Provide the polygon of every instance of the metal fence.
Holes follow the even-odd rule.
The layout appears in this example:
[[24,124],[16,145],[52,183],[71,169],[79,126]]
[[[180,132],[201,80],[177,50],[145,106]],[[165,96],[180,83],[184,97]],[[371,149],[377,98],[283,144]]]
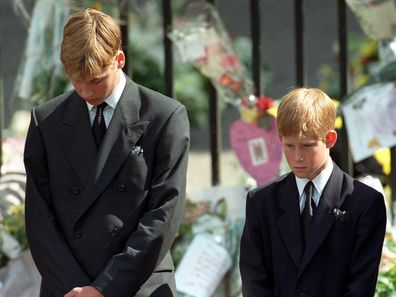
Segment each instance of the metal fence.
[[[211,158],[211,181],[213,185],[221,184],[220,177],[221,132],[220,110],[218,97],[214,86],[209,86],[208,92],[210,100],[209,107],[209,135]],[[265,7],[265,1],[255,0],[249,0],[248,4],[250,7],[250,27],[252,42],[252,78],[254,85],[254,90],[258,96],[260,89],[260,83],[261,79],[260,75],[260,62],[263,54],[261,50],[261,32],[260,23],[261,9]],[[345,0],[338,0],[333,4],[337,6],[337,18],[335,21],[338,27],[339,59],[339,92],[342,99],[347,93],[347,69],[348,63],[347,46],[347,17]],[[167,34],[168,30],[172,25],[172,0],[162,0],[163,30],[163,43],[165,62],[164,72],[165,86],[165,94],[173,98],[173,84],[174,80],[173,61],[173,50],[172,43]],[[295,39],[295,64],[296,68],[295,77],[295,85],[300,86],[304,85],[304,23],[303,0],[294,0],[294,17]],[[347,141],[345,141],[340,149],[341,154],[339,158],[338,164],[340,168],[354,176],[352,159],[349,151]],[[125,7],[121,8],[120,13],[122,34],[124,39],[127,40],[128,32],[128,18],[127,1],[125,1]],[[391,149],[391,170],[390,181],[391,189],[396,189],[396,146]],[[0,139],[2,139],[3,123],[3,119],[2,115],[3,111],[2,66],[0,60]],[[396,191],[394,190],[391,197],[392,203],[392,209],[396,209]],[[2,164],[2,150],[0,144],[0,169]],[[346,137],[345,124],[340,132]],[[216,0],[207,0],[207,2],[216,5]],[[1,39],[0,41],[0,55],[1,53]],[[127,54],[128,48],[124,48]],[[127,65],[126,69],[132,68]]]
[[[208,90],[210,98],[209,111],[209,127],[210,131],[209,135],[211,158],[211,180],[213,185],[220,184],[221,123],[220,122],[220,112],[218,100],[216,92],[212,85]],[[339,61],[339,88],[340,98],[346,97],[348,88],[347,75],[348,60],[347,15],[347,8],[344,0],[338,0],[333,4],[337,6],[337,18],[335,21],[338,27]],[[252,42],[252,78],[256,95],[260,90],[260,63],[262,54],[261,49],[261,44],[260,11],[265,5],[265,1],[255,0],[249,0],[248,4],[250,7],[250,26]],[[304,25],[303,0],[294,0],[295,54],[295,63],[296,67],[295,80],[295,85],[300,86],[304,86]],[[166,95],[173,96],[173,72],[172,45],[170,40],[167,36],[167,31],[172,24],[171,0],[163,0],[162,3],[164,42],[165,70],[164,76],[166,88]],[[348,146],[348,141],[341,143],[339,160],[337,165],[343,170],[353,176],[354,174],[353,161]],[[389,182],[392,189],[396,189],[396,146],[391,149],[391,167],[392,169]],[[396,191],[394,190],[391,197],[392,203],[392,209],[396,209]],[[347,139],[345,124],[339,132]],[[216,5],[216,0],[207,0],[207,2]]]
[[[211,156],[212,184],[215,185],[220,184],[220,164],[221,142],[221,132],[220,113],[217,95],[213,86],[208,89],[210,99],[209,112],[209,127],[210,131],[209,136]],[[262,52],[261,49],[261,38],[260,17],[261,6],[265,6],[265,1],[255,0],[249,0],[250,12],[250,26],[252,42],[252,78],[256,95],[260,92],[261,73],[260,69]],[[303,0],[294,0],[295,53],[296,72],[295,75],[295,85],[300,86],[304,85],[304,25]],[[340,48],[340,67],[339,78],[340,94],[343,98],[347,93],[347,32],[346,9],[345,0],[337,0],[338,10],[338,37]],[[163,20],[165,68],[164,73],[166,95],[173,96],[173,72],[172,45],[170,40],[167,36],[167,31],[172,24],[171,0],[162,0],[162,6]],[[347,145],[341,149],[342,155],[338,165],[345,171],[353,175],[353,166]],[[206,2],[216,5],[216,0],[209,0]],[[341,133],[346,133],[344,129]]]

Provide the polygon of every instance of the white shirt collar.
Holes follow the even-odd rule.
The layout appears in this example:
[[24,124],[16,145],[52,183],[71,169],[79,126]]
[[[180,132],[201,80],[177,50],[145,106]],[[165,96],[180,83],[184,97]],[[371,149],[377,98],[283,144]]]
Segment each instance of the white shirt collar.
[[[330,156],[325,168],[312,180],[315,189],[313,197],[314,200],[316,205],[318,205],[322,193],[331,175],[334,166],[332,161]],[[301,202],[304,192],[304,188],[306,185],[310,180],[305,178],[299,178],[295,176],[300,199]]]
[[[126,83],[126,78],[124,73],[120,69],[120,78],[112,93],[104,100],[113,110],[115,109],[119,101],[125,87]],[[93,105],[92,105],[87,102],[86,102],[89,112],[95,106]]]

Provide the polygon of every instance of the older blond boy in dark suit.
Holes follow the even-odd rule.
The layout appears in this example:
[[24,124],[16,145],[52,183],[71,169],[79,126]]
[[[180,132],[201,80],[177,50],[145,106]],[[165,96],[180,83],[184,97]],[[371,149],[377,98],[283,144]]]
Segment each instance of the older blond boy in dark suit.
[[24,157],[27,175],[26,202],[26,231],[32,255],[42,277],[40,297],[93,297],[172,296],[176,295],[173,264],[169,251],[181,221],[184,205],[189,139],[189,128],[187,114],[184,106],[174,100],[136,84],[122,72],[125,62],[125,56],[121,48],[121,35],[119,26],[111,17],[92,8],[71,15],[65,26],[61,50],[61,59],[66,73],[74,86],[73,90],[41,105],[34,109],[27,137]]
[[293,90],[286,95],[280,104],[277,117],[278,129],[286,159],[292,172],[267,185],[259,187],[248,194],[246,205],[246,221],[241,241],[240,267],[242,279],[244,297],[273,296],[285,297],[294,296],[336,297],[347,296],[369,297],[374,295],[386,224],[386,215],[383,195],[373,189],[355,180],[339,169],[332,161],[329,153],[338,138],[334,129],[336,114],[335,106],[327,95],[319,89],[311,88],[299,88]]

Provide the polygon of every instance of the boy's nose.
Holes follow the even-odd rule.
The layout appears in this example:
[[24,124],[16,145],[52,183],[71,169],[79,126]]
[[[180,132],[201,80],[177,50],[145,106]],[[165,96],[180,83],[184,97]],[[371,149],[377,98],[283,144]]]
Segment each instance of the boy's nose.
[[295,161],[300,162],[304,160],[304,158],[303,154],[299,153],[298,152],[295,156]]
[[92,90],[91,90],[88,88],[80,88],[79,92],[80,96],[84,98],[88,98],[92,97],[93,93]]

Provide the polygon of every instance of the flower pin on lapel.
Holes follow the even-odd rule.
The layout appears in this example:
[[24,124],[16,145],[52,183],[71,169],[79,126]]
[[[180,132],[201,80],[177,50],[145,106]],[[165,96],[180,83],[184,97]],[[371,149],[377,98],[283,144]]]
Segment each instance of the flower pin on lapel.
[[331,210],[330,213],[332,215],[335,217],[335,221],[343,222],[344,221],[350,218],[350,214],[346,211],[342,211],[342,210],[338,208],[335,208]]
[[133,146],[132,151],[131,149],[130,155],[135,156],[137,156],[143,153],[143,148],[140,146]]

